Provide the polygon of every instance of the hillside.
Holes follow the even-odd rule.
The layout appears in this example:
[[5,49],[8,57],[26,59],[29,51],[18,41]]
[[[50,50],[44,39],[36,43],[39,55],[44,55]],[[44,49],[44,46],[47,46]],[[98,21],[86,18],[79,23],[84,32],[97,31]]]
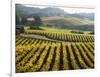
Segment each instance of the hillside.
[[[25,24],[29,25],[30,26],[35,24],[33,24],[34,18],[35,16],[40,17],[43,23],[43,25],[46,25],[48,27],[59,28],[68,29],[75,30],[90,31],[94,31],[94,14],[92,13],[77,13],[71,14],[66,12],[62,9],[57,7],[47,7],[43,8],[35,7],[28,7],[20,4],[16,4],[16,20],[21,21],[18,23],[16,21],[16,24],[19,24],[19,23],[25,25]],[[23,19],[22,20],[22,21],[19,20]],[[30,21],[32,22],[29,22]],[[20,23],[21,22],[23,23]],[[28,24],[27,23],[28,21]]]
[[93,25],[93,21],[86,19],[82,19],[74,17],[66,17],[56,16],[52,16],[50,17],[43,17],[42,20],[44,24],[54,25],[58,26],[62,25],[66,25],[77,26],[86,25]]
[[74,17],[78,18],[85,19],[85,18],[90,20],[94,20],[94,13],[77,13],[71,14],[64,11],[64,10],[57,7],[47,7],[43,8],[33,7],[27,7],[25,6],[20,4],[16,4],[16,15],[21,16],[28,17],[37,16],[35,15],[42,17],[53,16],[57,16],[70,17]]

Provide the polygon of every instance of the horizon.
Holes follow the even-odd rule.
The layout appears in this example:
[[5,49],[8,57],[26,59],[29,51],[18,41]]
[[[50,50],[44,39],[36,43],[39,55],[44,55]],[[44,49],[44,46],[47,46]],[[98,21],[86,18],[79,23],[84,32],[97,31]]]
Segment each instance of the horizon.
[[39,9],[50,8],[58,8],[62,10],[64,10],[64,12],[72,14],[79,13],[88,13],[86,14],[90,13],[94,13],[94,9],[84,8],[72,8],[66,7],[62,7],[58,6],[60,7],[54,6],[48,6],[50,5],[46,6],[38,5],[39,6],[28,4],[20,4],[23,5],[26,7],[41,8]]

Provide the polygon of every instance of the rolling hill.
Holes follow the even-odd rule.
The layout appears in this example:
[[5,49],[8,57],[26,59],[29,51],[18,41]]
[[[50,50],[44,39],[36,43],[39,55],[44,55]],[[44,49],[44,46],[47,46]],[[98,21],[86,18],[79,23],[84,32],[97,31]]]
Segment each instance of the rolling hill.
[[94,13],[75,13],[73,14],[65,12],[64,10],[57,7],[48,7],[44,8],[32,7],[27,7],[21,4],[16,4],[16,15],[21,16],[28,17],[32,17],[33,15],[33,17],[37,15],[38,16],[42,17],[53,16],[58,16],[69,17],[73,17],[78,18],[85,19],[85,18],[90,20],[94,20]]
[[74,17],[67,17],[55,16],[51,16],[49,17],[43,17],[42,20],[44,24],[54,25],[58,25],[58,26],[63,24],[64,25],[71,25],[75,26],[88,25],[93,25],[93,21],[87,19],[83,19]]
[[94,31],[94,13],[77,13],[71,14],[64,11],[64,10],[57,7],[48,7],[44,8],[34,7],[27,7],[23,5],[19,4],[16,4],[16,16],[19,17],[23,18],[25,19],[24,23],[27,23],[26,19],[27,19],[31,19],[29,20],[27,21],[30,21],[31,20],[31,22],[35,21],[34,20],[34,16],[39,16],[41,19],[43,23],[43,25],[47,25],[48,27],[59,28],[67,29],[76,30],[90,31]]
[[93,31],[94,29],[94,22],[93,21],[88,19],[84,19],[73,17],[63,17],[57,16],[54,16],[50,17],[44,17],[42,18],[43,24],[50,26],[48,27],[58,28],[69,29],[74,30],[78,30],[89,31]]

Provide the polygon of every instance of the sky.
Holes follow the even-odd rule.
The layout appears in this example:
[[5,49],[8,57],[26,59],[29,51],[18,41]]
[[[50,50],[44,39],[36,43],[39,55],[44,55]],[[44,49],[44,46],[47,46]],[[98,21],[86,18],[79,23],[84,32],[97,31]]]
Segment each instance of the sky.
[[[62,7],[57,6],[56,8],[59,8],[64,10],[65,12],[70,13],[94,13],[95,10],[90,8],[79,8],[81,7],[76,8],[72,8],[70,6],[70,8],[65,6],[65,7],[60,6]],[[42,9],[45,8],[50,7],[54,7],[56,6],[47,5],[49,6],[42,5],[44,6],[40,5],[37,5],[39,6],[32,4],[27,4],[29,5],[25,5],[23,6],[32,7],[37,7]]]
[[[35,7],[34,4],[37,5],[44,5],[55,6],[53,5],[62,6],[69,6],[74,7],[72,6],[77,7],[79,7],[92,8],[90,7],[94,8],[95,8],[95,7],[99,2],[99,0],[16,0],[17,3],[26,4],[32,4],[30,5],[26,5],[24,6],[31,7]],[[60,8],[65,10],[65,12],[72,13],[78,13],[82,12],[83,14],[83,12],[88,13],[95,12],[95,10],[93,9],[86,9],[72,8],[61,8],[60,6]],[[37,6],[40,8],[44,8],[46,7]]]
[[[16,3],[17,2],[24,3],[28,3],[41,4],[64,4],[62,5],[66,4],[64,5],[69,4],[82,4],[95,5],[99,3],[99,0],[16,0]],[[15,0],[14,0],[14,1],[15,1]]]

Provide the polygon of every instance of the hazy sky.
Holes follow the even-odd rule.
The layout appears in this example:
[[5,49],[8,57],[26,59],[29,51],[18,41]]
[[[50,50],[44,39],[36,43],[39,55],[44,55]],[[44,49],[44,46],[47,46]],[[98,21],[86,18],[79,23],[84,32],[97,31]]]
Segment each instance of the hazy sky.
[[[24,6],[33,7],[37,7],[33,5],[35,4],[38,5],[53,5],[62,6],[60,5],[67,6],[71,5],[78,6],[76,5],[81,6],[88,7],[84,5],[90,5],[94,7],[95,6],[97,6],[95,5],[99,3],[99,0],[16,0],[19,2],[23,4],[32,4],[30,5],[26,5]],[[83,12],[88,13],[96,11],[93,9],[86,9],[72,8],[64,8],[60,7],[60,8],[65,10],[66,12],[73,13],[78,13]],[[44,8],[46,7],[38,6],[40,8]]]
[[15,0],[18,2],[23,3],[27,4],[25,3],[38,4],[58,4],[56,5],[63,4],[63,5],[70,4],[80,4],[93,5],[99,4],[99,0]]
[[[55,7],[58,8],[62,9],[66,12],[71,13],[81,13],[79,12],[84,13],[94,13],[94,9],[84,8],[73,8],[61,7]],[[32,5],[28,4],[30,5],[25,5],[23,6],[32,7],[37,7],[43,9],[41,8],[52,7],[54,6],[43,6],[39,5],[41,6]]]

